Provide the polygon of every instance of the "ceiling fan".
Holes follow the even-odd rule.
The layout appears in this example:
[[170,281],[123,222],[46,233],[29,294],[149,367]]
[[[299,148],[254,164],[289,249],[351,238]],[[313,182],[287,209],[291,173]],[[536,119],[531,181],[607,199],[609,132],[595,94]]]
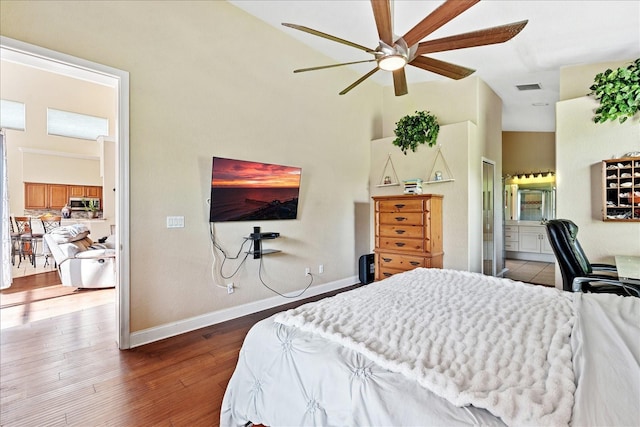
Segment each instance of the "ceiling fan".
[[374,55],[374,59],[335,64],[294,70],[294,73],[324,69],[367,62],[377,62],[376,67],[339,93],[342,96],[381,69],[392,72],[396,97],[408,93],[406,77],[404,67],[408,64],[453,79],[461,79],[475,72],[475,70],[425,56],[425,54],[500,43],[510,40],[526,26],[527,20],[437,39],[421,42],[424,38],[479,2],[481,0],[447,0],[401,37],[394,36],[392,27],[390,0],[371,0],[372,8],[380,41],[378,47],[373,49],[303,26],[284,22],[282,25],[353,47]]

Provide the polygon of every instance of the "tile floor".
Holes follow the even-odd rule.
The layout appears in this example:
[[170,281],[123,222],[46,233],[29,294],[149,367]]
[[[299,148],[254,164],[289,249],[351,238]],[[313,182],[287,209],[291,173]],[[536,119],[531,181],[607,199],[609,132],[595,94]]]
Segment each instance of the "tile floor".
[[509,270],[505,273],[505,277],[515,280],[531,283],[539,284],[547,286],[555,286],[555,263],[506,259],[506,268]]
[[54,261],[52,257],[49,257],[47,267],[44,266],[45,261],[44,257],[40,255],[36,257],[36,268],[31,264],[28,259],[22,260],[18,269],[18,261],[17,256],[15,260],[15,265],[12,266],[12,277],[21,277],[45,272],[52,271],[56,271],[56,267],[54,265]]

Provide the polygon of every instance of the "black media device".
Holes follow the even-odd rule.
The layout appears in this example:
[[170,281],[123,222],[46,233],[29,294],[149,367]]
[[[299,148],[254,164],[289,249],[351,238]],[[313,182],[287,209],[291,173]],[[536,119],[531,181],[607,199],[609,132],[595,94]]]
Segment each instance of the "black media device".
[[253,227],[253,233],[250,234],[249,239],[253,240],[253,256],[255,260],[261,258],[262,252],[261,244],[261,240],[278,238],[281,234],[278,232],[261,232],[260,229],[262,228],[255,226],[257,227]]
[[359,259],[359,279],[362,284],[368,284],[374,281],[375,277],[375,267],[374,254],[368,254],[362,255]]

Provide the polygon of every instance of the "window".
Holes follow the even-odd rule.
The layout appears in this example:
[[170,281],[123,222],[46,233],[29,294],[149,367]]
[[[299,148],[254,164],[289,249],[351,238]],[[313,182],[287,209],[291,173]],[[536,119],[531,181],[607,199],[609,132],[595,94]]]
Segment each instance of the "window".
[[2,99],[0,102],[0,128],[20,130],[25,131],[25,107],[24,103]]
[[75,113],[48,108],[47,111],[47,131],[49,135],[53,135],[83,139],[94,140],[99,136],[108,136],[109,132],[109,124],[108,119],[104,118]]

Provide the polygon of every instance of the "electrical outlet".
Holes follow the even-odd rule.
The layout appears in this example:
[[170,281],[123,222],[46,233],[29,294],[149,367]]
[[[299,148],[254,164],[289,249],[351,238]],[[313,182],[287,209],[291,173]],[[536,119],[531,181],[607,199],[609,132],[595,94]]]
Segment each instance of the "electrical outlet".
[[228,294],[230,294],[234,293],[234,285],[233,283],[229,283],[228,285],[227,283],[227,290]]
[[318,270],[319,274],[323,274],[324,272],[324,268],[323,264],[320,264],[318,268]]
[[310,269],[311,268],[307,267],[305,269],[305,276],[309,276],[310,274]]

